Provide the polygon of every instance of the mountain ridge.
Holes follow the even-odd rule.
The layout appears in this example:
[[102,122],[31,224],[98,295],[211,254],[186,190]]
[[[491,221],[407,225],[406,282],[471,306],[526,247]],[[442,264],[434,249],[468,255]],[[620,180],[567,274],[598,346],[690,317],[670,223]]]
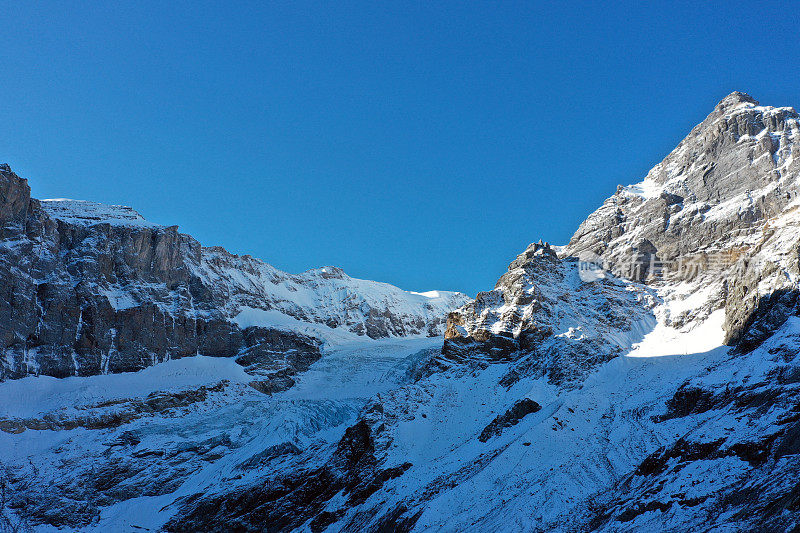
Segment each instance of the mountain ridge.
[[232,357],[246,361],[247,368],[266,379],[275,375],[284,385],[288,375],[316,360],[325,346],[359,339],[441,334],[446,311],[467,300],[463,294],[447,292],[412,293],[390,285],[350,277],[337,267],[323,267],[292,276],[248,255],[237,256],[220,247],[205,247],[188,235],[178,232],[178,227],[150,223],[130,207],[71,200],[37,200],[30,197],[30,186],[5,164],[0,167],[0,236],[4,252],[0,260],[0,278],[4,280],[2,292],[2,378],[18,378],[32,373],[59,377],[136,370],[167,360],[199,354]]

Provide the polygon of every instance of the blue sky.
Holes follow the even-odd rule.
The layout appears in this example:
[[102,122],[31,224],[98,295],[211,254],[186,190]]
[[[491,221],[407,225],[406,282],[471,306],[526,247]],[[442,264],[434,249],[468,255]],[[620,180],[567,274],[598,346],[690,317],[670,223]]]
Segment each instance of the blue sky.
[[387,281],[409,290],[452,289],[472,294],[491,288],[513,257],[531,241],[566,242],[581,220],[619,185],[639,181],[719,100],[734,89],[748,92],[765,104],[800,106],[800,45],[797,4],[789,2],[663,2],[656,8],[645,3],[285,2],[277,3],[146,2],[78,3],[0,2],[3,26],[0,38],[0,159],[29,180],[36,198],[67,197],[130,205],[157,223],[176,224],[206,245],[221,245],[236,253],[249,253],[292,273],[333,263],[354,276]]

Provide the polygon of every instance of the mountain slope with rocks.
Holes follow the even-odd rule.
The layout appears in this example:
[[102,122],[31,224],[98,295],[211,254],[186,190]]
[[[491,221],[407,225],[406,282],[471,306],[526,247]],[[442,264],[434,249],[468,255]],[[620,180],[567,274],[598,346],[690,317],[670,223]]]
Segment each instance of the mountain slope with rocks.
[[291,275],[249,256],[236,256],[219,247],[206,248],[174,226],[167,227],[148,222],[132,208],[81,201],[31,199],[28,183],[3,164],[0,168],[0,310],[0,379],[39,375],[66,377],[136,371],[161,362],[200,354],[235,358],[252,373],[262,376],[267,389],[285,387],[292,373],[308,368],[326,346],[357,339],[441,335],[446,313],[467,300],[463,294],[446,292],[411,293],[383,283],[355,279],[333,266]]
[[[324,346],[318,358],[292,373],[293,387],[274,387],[265,395],[248,384],[253,368],[234,359],[199,356],[167,361],[138,372],[66,377],[29,376],[0,383],[0,442],[3,483],[11,489],[2,517],[40,532],[60,528],[88,531],[652,531],[791,531],[800,525],[800,374],[799,241],[800,207],[797,160],[800,119],[794,109],[763,106],[744,93],[732,93],[639,183],[622,187],[583,223],[565,248],[533,243],[512,261],[494,288],[446,313],[445,337],[401,337],[396,334],[350,336]],[[252,294],[242,291],[223,305],[228,322],[241,328],[262,315]],[[226,267],[209,272],[213,251],[190,271],[199,278],[225,280]],[[302,320],[318,329],[329,312],[313,302]],[[359,332],[357,320],[346,327],[351,335]],[[8,206],[23,205],[8,194]],[[136,217],[125,210],[117,219]]]

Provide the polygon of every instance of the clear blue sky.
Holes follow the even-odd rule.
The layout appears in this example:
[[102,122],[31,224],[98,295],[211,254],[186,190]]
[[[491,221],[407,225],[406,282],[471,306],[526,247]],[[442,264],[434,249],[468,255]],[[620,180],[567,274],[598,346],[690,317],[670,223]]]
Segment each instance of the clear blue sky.
[[742,89],[766,104],[800,106],[800,40],[796,2],[718,2],[664,2],[657,8],[631,3],[322,2],[240,3],[218,2],[42,3],[0,2],[0,158],[29,180],[36,198],[65,197],[131,205],[156,223],[175,224],[204,243],[254,255],[292,273],[327,264],[339,265],[354,276],[387,281],[410,290],[451,289],[473,293],[491,288],[510,260],[530,242],[541,239],[564,244],[582,219],[620,184],[636,182],[729,92]]

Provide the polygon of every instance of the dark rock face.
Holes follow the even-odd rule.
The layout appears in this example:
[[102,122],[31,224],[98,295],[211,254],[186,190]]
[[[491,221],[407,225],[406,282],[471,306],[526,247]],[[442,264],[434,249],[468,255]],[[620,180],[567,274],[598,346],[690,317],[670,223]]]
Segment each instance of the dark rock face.
[[[168,360],[199,354],[239,358],[248,369],[265,375],[285,369],[302,370],[319,357],[322,338],[265,326],[236,322],[239,312],[276,312],[290,319],[377,338],[418,334],[436,335],[443,328],[446,311],[467,300],[462,294],[450,293],[423,301],[404,301],[408,293],[387,285],[369,282],[359,285],[333,266],[292,277],[248,256],[238,257],[220,248],[203,248],[190,236],[179,233],[176,226],[165,227],[149,223],[130,208],[72,201],[39,201],[31,198],[27,181],[14,174],[6,164],[0,170],[0,380],[35,374],[63,377],[134,371]],[[321,301],[304,306],[292,300],[291,292],[301,290],[314,295]],[[369,293],[365,296],[353,291],[352,287],[363,287]]]
[[[48,216],[38,201],[30,198],[27,183],[5,166],[0,172],[2,187],[0,210],[3,222],[3,247],[0,256],[0,277],[3,281],[0,296],[0,345],[3,351],[2,378],[15,378],[30,374],[40,374],[58,377],[138,370],[167,359],[184,357],[200,352],[224,356],[234,356],[243,345],[241,331],[211,313],[214,303],[203,296],[190,271],[189,263],[200,261],[200,245],[190,237],[178,233],[176,227],[157,227],[103,223],[88,225],[68,223]],[[197,309],[208,310],[210,316],[198,317]]]
[[486,442],[492,437],[500,435],[504,429],[511,427],[519,423],[523,418],[529,414],[535,413],[541,410],[541,406],[536,402],[527,398],[518,401],[502,415],[498,415],[491,423],[487,425],[478,437],[479,441]]
[[736,291],[729,301],[726,318],[727,342],[736,346],[738,350],[748,352],[756,348],[776,330],[785,323],[788,317],[800,313],[800,293],[795,290],[781,289],[763,296],[755,301],[737,300],[737,293],[741,293],[742,281],[732,283]]
[[294,383],[291,377],[295,373],[304,371],[322,356],[318,340],[298,333],[254,327],[248,327],[243,332],[243,347],[236,358],[236,362],[243,366],[247,372],[253,375],[266,378],[265,380],[256,381],[250,384],[265,393],[271,393],[290,388]]
[[[400,476],[413,465],[406,463],[390,468],[381,468],[375,454],[373,430],[365,420],[361,420],[346,430],[331,458],[322,466],[314,469],[297,471],[290,476],[279,477],[267,483],[243,487],[233,492],[213,496],[195,495],[186,500],[183,513],[169,522],[164,529],[174,532],[236,530],[241,531],[289,531],[309,521],[312,531],[323,531],[326,527],[344,516],[346,509],[360,504],[389,480]],[[346,497],[346,507],[333,511],[323,509],[341,491]],[[408,517],[402,517],[402,510],[393,519],[387,519],[387,528],[394,522],[409,527]]]

